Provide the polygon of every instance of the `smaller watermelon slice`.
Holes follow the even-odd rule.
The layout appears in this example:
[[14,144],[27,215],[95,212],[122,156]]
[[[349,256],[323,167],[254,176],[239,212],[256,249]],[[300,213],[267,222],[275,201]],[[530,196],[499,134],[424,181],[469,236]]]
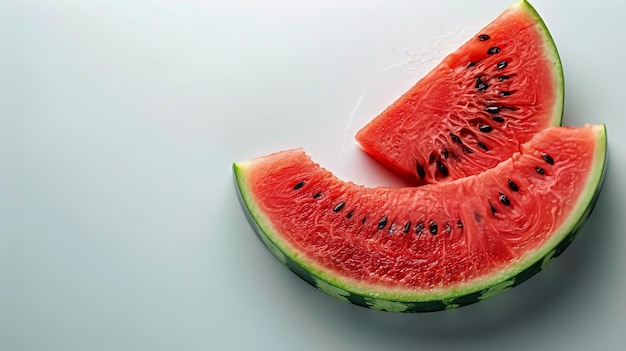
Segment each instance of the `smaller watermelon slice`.
[[534,8],[527,1],[519,0],[456,51],[452,53],[383,112],[357,132],[356,140],[364,151],[390,170],[415,184],[446,182],[481,172],[508,158],[536,133],[548,127],[560,125],[563,111],[564,88],[562,67],[556,47],[546,26]]
[[271,252],[284,264],[312,285],[339,299],[374,309],[415,312],[440,310],[470,304],[493,296],[522,282],[542,269],[566,248],[590,213],[600,191],[605,168],[606,134],[604,125],[589,125],[579,128],[557,127],[544,130],[522,146],[511,158],[480,174],[449,182],[418,187],[394,188],[385,187],[369,188],[340,180],[314,162],[299,148],[233,164],[236,186],[244,211],[259,237]]

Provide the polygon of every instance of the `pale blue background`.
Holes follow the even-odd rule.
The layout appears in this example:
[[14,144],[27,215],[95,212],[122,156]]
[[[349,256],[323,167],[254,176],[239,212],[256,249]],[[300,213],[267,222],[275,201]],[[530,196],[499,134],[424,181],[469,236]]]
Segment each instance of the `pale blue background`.
[[571,247],[552,266],[528,282],[492,300],[445,313],[398,315],[361,309],[323,295],[280,266],[254,236],[239,207],[232,182],[231,162],[301,145],[319,162],[345,179],[369,185],[396,184],[392,177],[360,153],[352,138],[355,131],[445,55],[506,8],[510,1],[375,1],[313,2],[263,1],[143,0],[51,1],[7,0],[0,2],[0,350],[457,350],[625,350],[626,302],[625,169],[621,161],[626,153],[624,42],[624,2],[535,1],[561,51],[566,77],[565,124],[607,123],[609,136],[610,165],[603,193],[593,215]]

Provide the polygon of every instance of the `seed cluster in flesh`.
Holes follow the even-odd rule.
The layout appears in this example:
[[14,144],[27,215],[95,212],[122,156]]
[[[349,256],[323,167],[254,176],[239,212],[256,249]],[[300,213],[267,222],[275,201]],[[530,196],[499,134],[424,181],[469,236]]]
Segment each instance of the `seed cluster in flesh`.
[[553,47],[544,43],[543,33],[537,29],[544,25],[536,18],[518,8],[504,13],[456,51],[447,57],[433,70],[357,133],[356,140],[365,151],[393,172],[406,178],[417,185],[431,183],[445,182],[479,173],[506,159],[537,132],[560,122],[554,117],[562,112],[561,67],[549,55],[557,55]]
[[[391,233],[398,229],[402,228],[402,232],[406,234],[412,230],[417,235],[421,235],[425,233],[426,228],[431,235],[435,235],[439,233],[439,226],[436,220],[430,219],[425,225],[425,220],[416,221],[414,227],[411,226],[412,220],[408,219],[403,221],[399,220],[390,223],[387,233]],[[451,219],[442,223],[444,229],[441,233],[450,234],[454,223],[459,230],[463,230],[463,223],[461,219]],[[388,215],[383,215],[378,221],[376,227],[379,231],[385,229],[389,221]],[[506,207],[511,206],[511,201],[506,194],[499,192],[497,200]],[[511,191],[515,193],[519,192],[519,188],[513,180],[507,178],[507,186]],[[346,201],[339,201],[331,210],[336,213],[342,211],[346,206]],[[542,153],[542,158],[547,164],[554,165],[554,161],[552,157],[546,153]],[[293,190],[300,190],[308,182],[305,180],[300,180],[293,186]],[[487,204],[492,215],[498,212],[492,204],[489,198]],[[534,167],[535,172],[541,175],[545,175],[545,169],[540,166]],[[314,191],[313,199],[319,199],[323,196],[323,191]],[[350,219],[354,216],[356,209],[353,209],[346,213],[346,218]],[[478,213],[474,213],[474,220],[478,222],[482,221],[482,216]],[[367,214],[364,214],[361,221],[361,225],[365,225],[368,218]],[[397,227],[396,222],[400,222]]]
[[[475,150],[486,152],[491,151],[480,134],[493,132],[494,127],[490,121],[495,122],[495,128],[502,128],[506,120],[501,111],[509,111],[513,112],[517,110],[515,106],[507,105],[505,100],[492,99],[487,101],[483,110],[488,115],[478,116],[457,134],[451,131],[449,133],[451,143],[447,147],[443,142],[438,151],[434,150],[430,152],[428,164],[434,163],[436,167],[436,178],[447,178],[450,173],[447,160],[451,156],[458,156],[458,152],[466,155],[463,157],[456,157],[453,163],[455,167],[465,158],[470,158]],[[495,63],[495,74],[487,75],[488,67],[481,67],[480,73],[473,73],[475,80],[474,88],[477,94],[488,91],[490,88],[496,90],[498,97],[508,97],[514,94],[516,90],[502,90],[498,83],[507,81],[515,78],[515,74],[510,75],[502,74],[498,72],[504,70],[510,63],[504,59]],[[427,177],[426,169],[428,165],[418,158],[415,162],[415,174],[421,181]],[[502,50],[496,45],[486,50],[488,56],[500,54]],[[491,37],[487,34],[479,34],[475,39],[482,42],[490,41]],[[478,62],[470,61],[467,65],[467,71],[476,69]],[[474,127],[479,133],[471,132]],[[469,145],[463,139],[464,137],[469,140]],[[478,148],[471,146],[472,142]]]
[[408,287],[430,289],[479,278],[508,265],[525,253],[543,244],[574,204],[563,200],[573,196],[570,190],[582,188],[594,145],[585,144],[568,146],[567,137],[549,147],[541,148],[527,147],[521,155],[498,166],[495,175],[493,170],[449,184],[411,188],[366,188],[350,183],[339,182],[325,171],[318,171],[318,166],[310,163],[311,170],[293,169],[293,165],[280,168],[271,167],[258,171],[268,178],[254,188],[254,193],[280,200],[281,205],[262,205],[261,211],[269,216],[273,224],[290,246],[317,265],[351,279],[371,279],[377,287]]

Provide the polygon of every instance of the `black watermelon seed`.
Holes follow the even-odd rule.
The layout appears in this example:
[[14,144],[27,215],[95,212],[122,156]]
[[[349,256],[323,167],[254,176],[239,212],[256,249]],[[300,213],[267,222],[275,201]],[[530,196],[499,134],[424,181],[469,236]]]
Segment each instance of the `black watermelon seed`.
[[481,34],[477,36],[477,39],[480,41],[485,41],[490,39],[490,36],[486,34]]
[[468,63],[467,68],[468,69],[475,66],[476,64],[476,63],[472,61]]
[[449,174],[449,172],[446,166],[439,160],[437,160],[437,167],[438,169],[444,177],[447,177]]
[[305,183],[304,181],[301,181],[299,182],[292,187],[294,188],[292,189],[297,190],[303,187]]
[[476,82],[475,87],[478,91],[482,91],[486,90],[489,86],[488,84],[481,79],[483,77],[478,77],[477,79],[476,77]]
[[552,165],[554,164],[554,160],[553,159],[550,155],[544,153],[543,152],[542,157],[548,164]]
[[510,77],[506,75],[501,75],[503,76],[499,76],[498,79],[500,81],[508,80]]
[[378,225],[378,229],[382,229],[386,226],[387,222],[387,217],[385,216],[383,216],[379,222]]
[[509,96],[513,93],[510,91],[501,91],[500,90],[499,95],[505,97],[505,96]]
[[317,199],[317,198],[321,197],[322,193],[320,192],[317,193],[313,195],[313,199]]
[[449,153],[446,149],[442,149],[441,152],[441,153],[445,160],[446,159],[449,157]]
[[484,133],[488,133],[492,131],[494,129],[489,125],[488,125],[484,124],[486,125],[481,125],[479,126],[479,130]]
[[452,141],[458,144],[462,144],[462,141],[459,136],[456,135],[452,133],[449,133],[450,136]]
[[365,222],[366,224],[367,216],[364,216],[362,219],[362,221],[361,221],[364,226]]
[[485,111],[491,114],[495,114],[500,112],[500,107],[498,106],[487,106],[485,109]]
[[426,175],[425,170],[419,163],[416,163],[416,168],[418,176],[422,179],[424,179]]
[[489,49],[488,48],[487,54],[490,55],[496,54],[500,52],[502,50],[498,47],[493,47]]
[[447,234],[450,234],[452,230],[452,228],[449,222],[446,222],[444,225],[444,227],[443,232]]
[[355,211],[350,211],[346,216],[347,218],[351,218],[353,216],[354,212]]
[[437,225],[435,221],[431,220],[429,223],[429,230],[432,235],[438,234],[437,233],[438,229]]
[[508,181],[508,185],[511,190],[518,193],[519,189],[516,183],[509,179]]
[[499,201],[503,204],[507,206],[510,206],[510,201],[506,195],[502,193],[500,193],[499,196]]
[[492,214],[495,214],[497,211],[495,207],[489,202],[490,209]]
[[504,122],[506,120],[503,117],[499,116],[496,116],[492,117],[493,120],[500,123]]
[[418,222],[420,223],[416,224],[415,229],[416,234],[421,235],[423,231],[424,227],[424,223],[422,222]]
[[503,69],[506,67],[507,67],[508,63],[507,61],[501,61],[496,65],[498,66],[496,66],[498,70]]
[[333,209],[334,212],[337,212],[343,209],[345,205],[345,203],[346,202],[342,201],[338,203]]
[[535,170],[538,174],[543,175],[545,174],[545,170],[541,167],[535,167]]
[[477,145],[485,151],[489,151],[488,147],[483,143],[479,141],[478,140]]
[[463,228],[463,224],[461,220],[459,219],[457,222],[457,227],[461,229]]
[[407,221],[404,226],[403,231],[405,233],[407,233],[410,229],[411,225],[411,221]]
[[465,145],[462,145],[462,148],[463,152],[467,153],[468,154],[472,154],[473,152],[470,148]]

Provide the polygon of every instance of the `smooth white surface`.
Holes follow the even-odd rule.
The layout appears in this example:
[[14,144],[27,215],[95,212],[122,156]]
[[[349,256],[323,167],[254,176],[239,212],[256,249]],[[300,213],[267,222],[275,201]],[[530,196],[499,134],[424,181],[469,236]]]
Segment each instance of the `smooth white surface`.
[[625,346],[626,305],[625,168],[621,161],[626,151],[624,107],[624,2],[585,2],[536,0],[534,4],[550,28],[561,54],[567,82],[564,124],[607,123],[609,143],[609,168],[604,191],[589,222],[569,249],[550,268],[513,290],[488,301],[444,313],[401,315],[377,312],[351,306],[315,290],[278,264],[256,239],[237,203],[231,173],[231,163],[290,147],[303,147],[319,162],[343,178],[370,185],[398,183],[359,151],[352,138],[357,130],[448,53],[510,5],[510,1],[356,1],[332,2],[156,0],[36,1],[9,0],[0,3],[0,350],[313,350],[623,350]]

